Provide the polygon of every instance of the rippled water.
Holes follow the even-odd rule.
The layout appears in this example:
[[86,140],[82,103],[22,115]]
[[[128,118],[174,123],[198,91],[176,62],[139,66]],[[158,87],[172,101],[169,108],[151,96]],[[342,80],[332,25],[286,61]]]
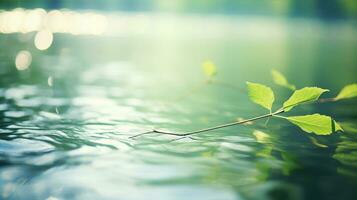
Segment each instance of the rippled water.
[[[247,95],[234,88],[217,85],[207,85],[200,89],[192,91],[202,80],[199,70],[199,59],[209,56],[221,65],[220,78],[239,87],[247,80],[269,83],[269,70],[273,64],[287,64],[283,58],[273,56],[264,61],[266,51],[276,43],[269,43],[269,38],[255,42],[245,41],[250,47],[225,41],[225,34],[218,38],[195,42],[184,40],[182,46],[177,43],[156,49],[138,49],[137,38],[119,39],[121,45],[113,47],[104,40],[94,42],[100,47],[92,51],[85,48],[93,39],[58,38],[62,43],[79,42],[56,52],[35,56],[31,71],[17,72],[11,63],[11,55],[3,58],[2,67],[13,70],[3,71],[0,92],[0,194],[2,199],[176,199],[355,199],[357,183],[357,156],[356,105],[354,100],[331,104],[307,106],[298,112],[303,113],[318,112],[333,115],[343,126],[345,133],[318,137],[304,133],[299,129],[279,119],[257,121],[253,124],[217,130],[178,140],[174,137],[155,134],[129,139],[130,136],[156,128],[181,132],[233,121],[238,118],[249,118],[265,112],[249,102]],[[330,73],[333,64],[326,66],[323,60],[301,68],[301,79],[293,76],[298,69],[292,68],[289,76],[303,86],[309,83],[340,88],[340,81],[325,80],[313,73],[303,76],[303,71],[314,65],[312,72],[325,67],[327,71],[320,73]],[[308,61],[309,55],[293,55],[299,45],[288,40],[293,47],[289,53],[291,65],[301,65],[300,57]],[[101,57],[99,52],[104,49],[102,42],[110,48],[118,48],[118,57]],[[320,49],[322,57],[329,55],[322,46],[326,45],[336,49],[334,39],[326,43],[317,42],[315,49]],[[351,68],[355,71],[355,59],[335,73],[346,74],[345,69]],[[235,60],[233,54],[216,53],[228,48],[235,51],[242,60]],[[287,91],[275,88],[281,95],[277,101],[281,103],[288,95]],[[333,57],[336,62],[345,62],[344,54]],[[339,48],[349,51],[349,41],[339,41],[345,45]],[[269,63],[269,67],[253,68],[265,62]],[[244,58],[244,50],[248,50],[252,57]],[[280,47],[272,52],[283,52],[286,47]],[[302,35],[314,41],[327,39],[323,37],[318,39]],[[49,75],[53,81],[49,87],[48,80]],[[356,81],[355,75],[346,79]],[[153,45],[145,38],[146,44]],[[202,53],[196,53],[202,47]],[[263,59],[257,62],[256,57]],[[167,54],[168,49],[174,50]]]

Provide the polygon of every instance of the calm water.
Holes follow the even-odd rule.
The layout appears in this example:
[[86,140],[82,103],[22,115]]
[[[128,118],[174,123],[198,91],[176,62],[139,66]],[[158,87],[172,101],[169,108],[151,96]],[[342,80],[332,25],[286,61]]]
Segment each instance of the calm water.
[[[357,199],[357,129],[356,100],[318,105],[309,105],[296,110],[294,114],[300,114],[317,112],[330,115],[343,125],[345,132],[328,136],[316,136],[308,134],[280,119],[262,120],[253,124],[234,127],[199,134],[191,138],[173,141],[176,137],[159,135],[148,135],[132,140],[130,136],[156,128],[179,132],[206,127],[264,114],[264,110],[249,102],[247,95],[241,91],[246,80],[270,84],[278,95],[275,108],[290,95],[288,90],[273,86],[269,73],[271,68],[278,69],[287,75],[291,81],[299,87],[315,85],[331,89],[331,96],[335,95],[343,85],[357,81],[357,49],[356,28],[348,23],[338,22],[331,24],[316,21],[221,17],[175,16],[132,16],[128,15],[128,31],[115,26],[103,36],[75,36],[63,34],[56,34],[51,48],[46,51],[37,51],[33,45],[33,34],[4,34],[0,35],[0,124],[0,199],[164,199],[210,199],[214,200],[251,199]],[[218,65],[217,79],[234,87],[215,84],[196,89],[204,80],[200,66],[205,59],[211,59]],[[17,52],[25,49],[32,53],[32,63],[27,70],[17,71],[13,62]],[[269,136],[260,137],[264,133]]]

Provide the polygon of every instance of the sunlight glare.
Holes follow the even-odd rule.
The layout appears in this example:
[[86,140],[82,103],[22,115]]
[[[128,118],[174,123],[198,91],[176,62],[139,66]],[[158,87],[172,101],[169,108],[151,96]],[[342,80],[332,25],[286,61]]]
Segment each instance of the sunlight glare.
[[51,31],[47,30],[42,30],[37,33],[34,40],[34,43],[37,49],[41,50],[45,50],[49,48],[51,45],[53,41],[53,35]]

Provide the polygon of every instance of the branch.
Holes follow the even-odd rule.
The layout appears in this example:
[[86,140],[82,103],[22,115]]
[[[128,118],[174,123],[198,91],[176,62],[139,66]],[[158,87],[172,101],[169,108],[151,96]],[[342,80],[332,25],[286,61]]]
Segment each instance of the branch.
[[193,135],[199,133],[206,132],[214,130],[223,128],[237,125],[242,124],[253,121],[269,117],[279,114],[284,112],[283,108],[276,111],[276,112],[263,115],[257,117],[249,118],[251,119],[242,120],[237,122],[233,122],[216,126],[202,129],[192,131],[181,133],[168,132],[154,129],[150,131],[142,133],[129,137],[131,139],[144,135],[149,134],[157,133],[165,135],[179,136],[182,137]]

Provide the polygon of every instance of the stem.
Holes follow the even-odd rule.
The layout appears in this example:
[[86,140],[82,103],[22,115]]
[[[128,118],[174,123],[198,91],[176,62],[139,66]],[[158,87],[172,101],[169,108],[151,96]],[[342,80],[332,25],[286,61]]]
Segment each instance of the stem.
[[177,133],[162,131],[154,129],[154,130],[142,133],[130,137],[128,138],[133,138],[147,134],[158,133],[166,135],[181,136],[187,136],[199,133],[210,131],[223,128],[232,126],[242,124],[253,121],[273,116],[284,112],[284,110],[282,109],[280,109],[273,113],[270,113],[263,115],[255,117],[249,119],[243,120],[236,122],[229,123],[216,126],[202,129],[191,131],[183,133]]
[[174,101],[180,101],[191,95],[196,92],[200,90],[209,83],[209,81],[205,81],[203,82],[198,84],[194,87],[190,89],[190,90],[176,98]]
[[205,86],[210,84],[219,85],[225,87],[226,87],[237,90],[242,93],[243,93],[247,92],[242,88],[236,86],[229,83],[228,83],[211,78],[209,78],[207,79],[201,83],[197,84],[197,85],[186,92],[175,99],[174,101],[178,101],[182,100],[200,90]]
[[320,103],[324,103],[337,101],[336,100],[336,98],[322,98],[324,99],[320,99],[316,102]]
[[274,115],[274,117],[285,119],[287,119],[287,117],[282,116],[278,115]]
[[233,85],[232,84],[217,80],[212,80],[212,81],[214,84],[222,86],[231,88],[232,89],[238,90],[240,92],[245,93],[246,91],[246,90],[237,86]]

